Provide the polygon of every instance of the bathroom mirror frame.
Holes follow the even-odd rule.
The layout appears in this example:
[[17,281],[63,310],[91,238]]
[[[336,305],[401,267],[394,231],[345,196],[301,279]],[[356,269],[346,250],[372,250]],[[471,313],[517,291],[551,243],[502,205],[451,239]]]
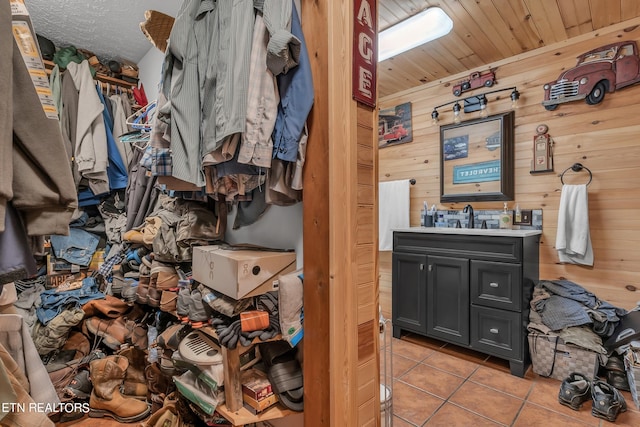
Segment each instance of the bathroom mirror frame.
[[503,201],[514,200],[514,112],[510,111],[483,118],[473,119],[440,127],[440,202]]

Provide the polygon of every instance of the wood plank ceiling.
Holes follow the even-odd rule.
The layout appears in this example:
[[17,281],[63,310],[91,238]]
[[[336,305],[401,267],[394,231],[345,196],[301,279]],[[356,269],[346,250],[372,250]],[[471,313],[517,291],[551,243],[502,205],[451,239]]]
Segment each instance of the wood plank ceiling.
[[482,71],[488,70],[487,64],[525,52],[574,37],[614,24],[640,16],[640,0],[378,0],[379,27],[380,31],[429,7],[436,6],[441,8],[453,19],[453,30],[446,36],[379,63],[378,70],[378,96],[383,97],[407,89],[463,72]]

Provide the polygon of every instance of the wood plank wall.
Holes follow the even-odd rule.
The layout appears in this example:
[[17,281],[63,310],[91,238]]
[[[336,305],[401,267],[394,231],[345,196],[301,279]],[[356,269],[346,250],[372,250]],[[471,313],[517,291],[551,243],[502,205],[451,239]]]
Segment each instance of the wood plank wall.
[[[480,71],[495,67],[497,83],[492,89],[516,86],[521,95],[515,121],[515,201],[508,204],[512,209],[517,201],[521,209],[543,209],[543,232],[540,249],[540,279],[566,278],[579,284],[616,306],[631,309],[640,301],[640,83],[608,94],[600,105],[590,106],[583,101],[562,104],[553,112],[545,110],[541,103],[544,97],[542,86],[558,77],[561,71],[574,66],[578,55],[594,48],[621,40],[640,40],[640,17],[543,48],[488,65]],[[430,114],[434,106],[455,100],[450,87],[465,77],[466,73],[380,99],[379,106],[382,110],[404,102],[412,102],[414,142],[385,148],[379,150],[379,181],[415,178],[417,183],[411,189],[411,226],[419,226],[419,213],[423,199],[432,204],[439,201],[439,127],[431,124]],[[560,172],[579,161],[593,172],[593,182],[588,186],[590,229],[595,258],[594,267],[559,264],[555,244],[558,210],[561,191]],[[536,127],[546,123],[555,144],[554,155],[555,173],[531,175],[532,143]],[[379,258],[380,301],[385,317],[391,314],[391,252],[380,252]],[[489,115],[510,110],[509,90],[501,93],[489,95]],[[588,174],[569,172],[565,176],[565,184],[587,183]],[[474,209],[502,209],[502,202],[475,202]],[[444,108],[440,110],[441,124],[452,123],[452,112]],[[437,203],[438,209],[461,209],[465,204]],[[484,93],[483,88],[462,95]],[[476,118],[478,113],[469,113],[465,119]],[[638,288],[629,291],[626,286]]]
[[361,426],[374,427],[380,423],[378,334],[377,243],[377,159],[376,110],[356,103],[351,96],[352,37],[343,36],[353,33],[353,2],[345,0],[327,2],[315,0],[304,3],[303,25],[309,52],[314,82],[315,102],[309,121],[309,136],[304,178],[304,263],[305,349],[304,354],[305,401],[304,426]]

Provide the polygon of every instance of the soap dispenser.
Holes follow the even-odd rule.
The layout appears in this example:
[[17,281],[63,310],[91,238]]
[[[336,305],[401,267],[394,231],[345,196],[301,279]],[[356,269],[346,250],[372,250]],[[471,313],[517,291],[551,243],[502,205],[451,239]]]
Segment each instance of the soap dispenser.
[[502,229],[511,229],[512,227],[512,217],[510,213],[508,212],[507,208],[507,204],[505,201],[503,211],[500,215],[499,224],[499,228]]

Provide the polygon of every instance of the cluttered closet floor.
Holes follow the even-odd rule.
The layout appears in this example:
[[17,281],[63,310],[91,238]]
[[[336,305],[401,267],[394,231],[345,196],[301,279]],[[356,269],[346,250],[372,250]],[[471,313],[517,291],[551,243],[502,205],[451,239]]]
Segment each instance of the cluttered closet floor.
[[391,401],[394,415],[393,427],[452,426],[512,426],[516,427],[589,426],[640,426],[640,412],[636,407],[629,392],[622,391],[628,406],[627,412],[620,414],[614,424],[591,415],[591,403],[587,401],[579,411],[575,411],[558,403],[557,397],[561,382],[554,379],[541,377],[529,369],[524,379],[510,375],[507,362],[449,344],[409,334],[399,339],[394,339],[392,344],[393,354],[392,360],[394,381]]
[[[393,393],[391,401],[394,415],[393,427],[413,427],[432,426],[455,427],[512,426],[516,427],[593,426],[640,426],[640,412],[636,407],[629,392],[622,392],[628,406],[627,412],[620,414],[614,424],[591,415],[591,403],[587,402],[578,412],[557,403],[557,397],[561,381],[542,377],[529,370],[524,379],[510,375],[507,362],[449,344],[410,334],[399,339],[393,339]],[[114,421],[87,418],[74,426],[111,427],[121,424]]]

